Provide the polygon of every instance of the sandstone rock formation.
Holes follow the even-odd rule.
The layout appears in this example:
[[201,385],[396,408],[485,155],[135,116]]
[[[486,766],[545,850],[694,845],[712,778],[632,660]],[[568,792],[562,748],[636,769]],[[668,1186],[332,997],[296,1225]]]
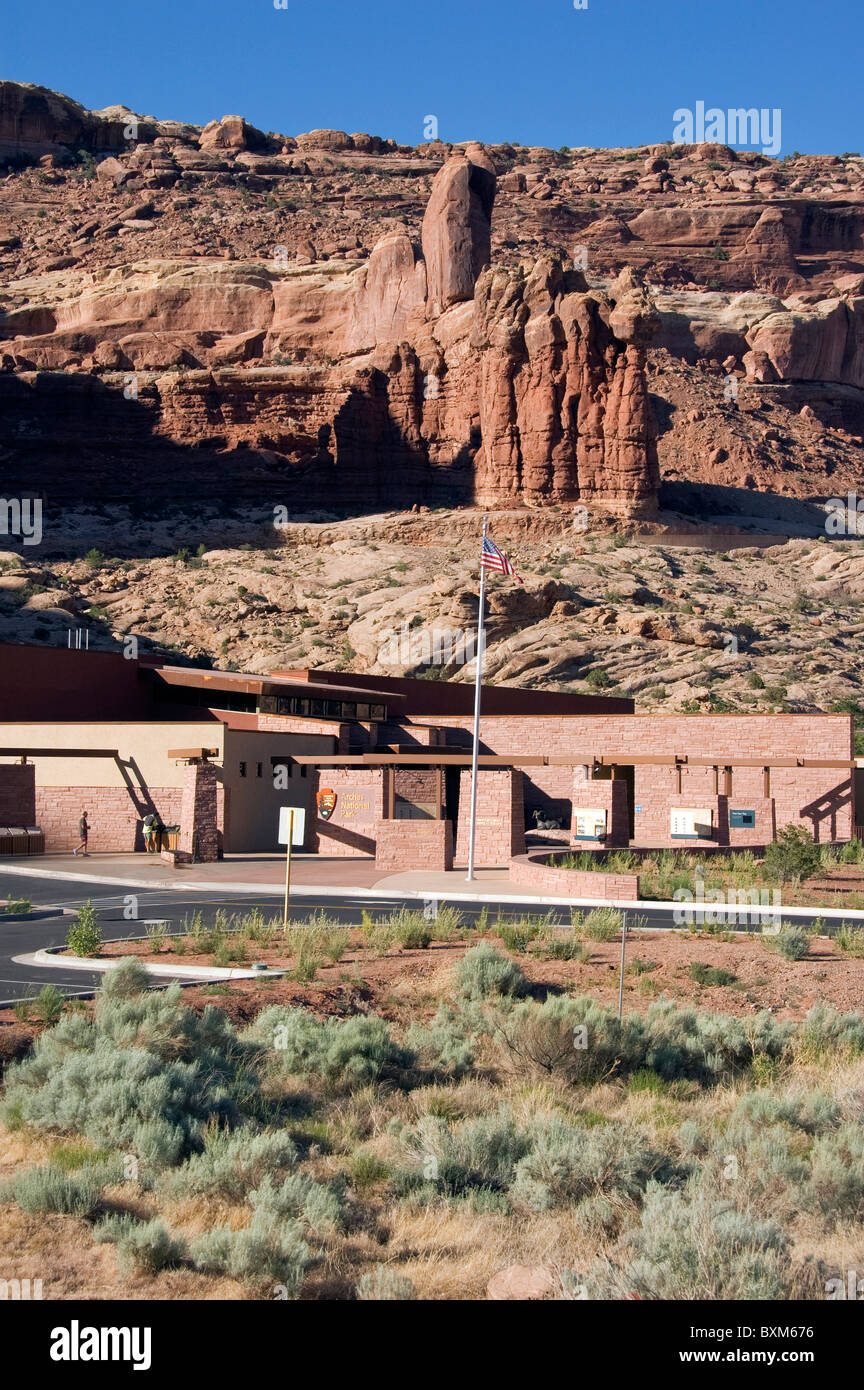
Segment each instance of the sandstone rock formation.
[[495,194],[496,179],[494,165],[482,149],[472,145],[464,156],[458,155],[448,160],[436,177],[423,221],[422,239],[423,255],[426,262],[430,317],[436,317],[453,304],[472,299],[476,279],[491,259],[491,217]]
[[[26,84],[0,83],[0,153],[41,166],[12,170],[0,187],[0,461],[9,484],[25,479],[57,495],[82,484],[118,496],[155,478],[166,496],[199,487],[354,508],[439,503],[587,504],[614,514],[650,515],[662,473],[667,504],[686,500],[680,486],[721,488],[732,510],[758,508],[758,494],[827,495],[836,472],[856,480],[864,434],[864,162],[854,156],[797,156],[781,162],[724,147],[654,145],[638,151],[550,150],[431,141],[412,149],[370,134],[328,130],[265,135],[235,115],[198,127],[138,115],[121,106],[90,113],[68,97]],[[723,396],[728,374],[741,382],[737,410]]]

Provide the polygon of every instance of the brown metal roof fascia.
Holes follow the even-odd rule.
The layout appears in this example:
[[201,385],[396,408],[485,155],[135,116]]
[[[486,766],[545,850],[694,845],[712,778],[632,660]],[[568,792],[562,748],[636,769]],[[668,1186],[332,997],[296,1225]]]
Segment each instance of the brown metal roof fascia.
[[[472,758],[471,753],[440,753],[431,748],[428,754],[375,754],[318,756],[314,755],[290,755],[292,761],[299,765],[328,767],[345,766],[385,767],[390,766],[404,767],[421,766],[471,766]],[[478,761],[480,766],[498,768],[544,766],[547,760],[541,756],[534,756],[510,758],[493,755],[480,755]]]
[[342,685],[318,683],[268,676],[254,676],[246,674],[171,667],[156,668],[156,674],[168,684],[205,689],[227,690],[248,694],[278,693],[288,691],[294,691],[315,697],[340,699],[349,696],[364,703],[406,700],[404,695]]
[[31,747],[0,747],[0,757],[51,757],[55,758],[70,757],[106,757],[119,759],[119,749],[87,748],[46,748],[29,746]]

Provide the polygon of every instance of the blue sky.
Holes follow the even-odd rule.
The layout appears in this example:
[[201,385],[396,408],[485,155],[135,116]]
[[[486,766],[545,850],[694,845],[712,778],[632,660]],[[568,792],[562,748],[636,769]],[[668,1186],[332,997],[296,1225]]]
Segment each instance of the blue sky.
[[588,0],[588,9],[576,11],[572,0],[287,0],[284,10],[265,0],[8,0],[0,37],[0,76],[54,87],[95,108],[122,102],[141,113],[202,123],[236,111],[263,129],[294,133],[321,126],[366,131],[414,144],[424,139],[423,118],[436,115],[442,140],[518,141],[530,145],[635,145],[671,139],[674,110],[704,101],[708,106],[782,109],[782,153],[864,151],[864,120],[858,87],[864,28],[864,0]]

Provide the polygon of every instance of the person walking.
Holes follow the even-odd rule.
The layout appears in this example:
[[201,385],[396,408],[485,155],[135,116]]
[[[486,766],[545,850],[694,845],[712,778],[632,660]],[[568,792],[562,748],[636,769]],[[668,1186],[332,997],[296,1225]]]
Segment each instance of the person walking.
[[81,852],[83,857],[89,857],[87,847],[88,843],[89,827],[87,818],[88,814],[86,810],[83,810],[79,822],[79,829],[80,841],[78,846],[73,849],[73,856],[77,856]]

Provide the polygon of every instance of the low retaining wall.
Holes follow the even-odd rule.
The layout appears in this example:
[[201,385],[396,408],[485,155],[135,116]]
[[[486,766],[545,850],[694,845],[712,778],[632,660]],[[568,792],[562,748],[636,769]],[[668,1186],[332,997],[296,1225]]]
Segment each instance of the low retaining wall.
[[385,819],[378,822],[376,834],[375,861],[376,868],[388,872],[398,872],[422,868],[428,871],[449,871],[453,865],[453,822],[442,820],[393,820]]
[[635,874],[619,874],[568,869],[554,866],[554,857],[548,849],[510,858],[508,874],[510,881],[531,888],[541,894],[563,894],[569,897],[637,901],[639,896],[639,876]]

